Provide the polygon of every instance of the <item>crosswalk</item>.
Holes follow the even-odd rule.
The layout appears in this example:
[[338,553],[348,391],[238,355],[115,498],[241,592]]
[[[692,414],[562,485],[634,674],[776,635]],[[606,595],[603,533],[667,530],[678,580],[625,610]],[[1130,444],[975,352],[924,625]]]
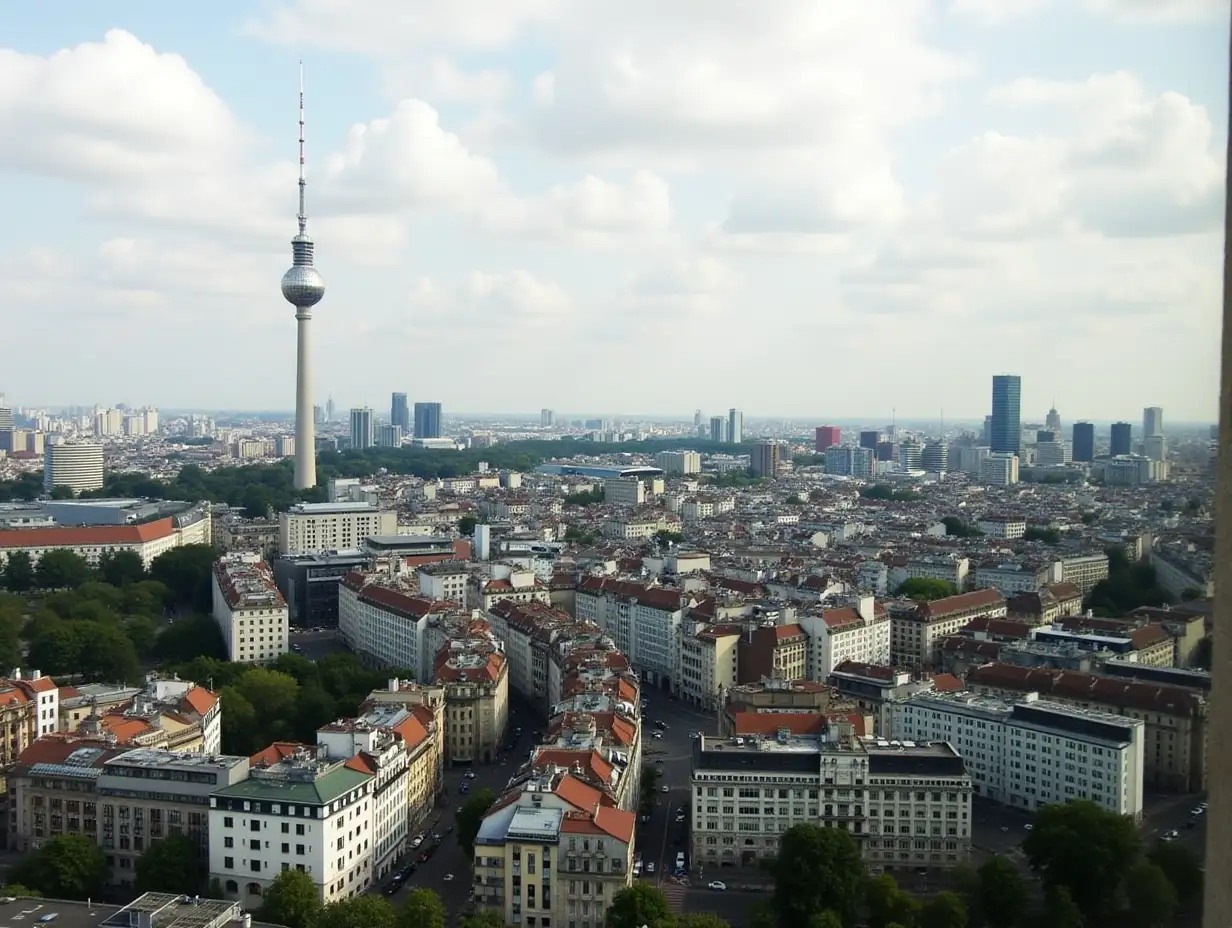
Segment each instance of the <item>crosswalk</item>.
[[667,876],[661,883],[659,887],[667,901],[671,910],[677,913],[683,913],[687,892],[687,888],[675,879]]

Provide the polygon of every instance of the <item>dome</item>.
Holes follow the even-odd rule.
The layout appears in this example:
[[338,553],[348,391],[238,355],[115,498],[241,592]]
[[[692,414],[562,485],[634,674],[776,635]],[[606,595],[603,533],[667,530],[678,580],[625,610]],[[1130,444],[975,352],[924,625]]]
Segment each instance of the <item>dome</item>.
[[281,284],[282,293],[288,302],[301,308],[314,306],[324,297],[325,287],[322,275],[313,267],[298,265],[292,267],[284,274]]

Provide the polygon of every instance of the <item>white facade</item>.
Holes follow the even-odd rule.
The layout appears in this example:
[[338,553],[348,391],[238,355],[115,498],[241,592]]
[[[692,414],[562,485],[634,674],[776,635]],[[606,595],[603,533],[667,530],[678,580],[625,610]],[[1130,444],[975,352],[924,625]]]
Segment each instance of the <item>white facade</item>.
[[656,454],[656,465],[668,474],[677,475],[684,475],[697,474],[701,472],[701,457],[699,453],[691,451],[664,451]]
[[339,584],[339,632],[344,642],[354,651],[388,667],[406,668],[414,672],[418,680],[431,680],[434,654],[425,642],[430,616],[434,615],[432,600],[412,594],[408,589],[365,577],[354,582],[351,575]]
[[1017,455],[1010,453],[1004,453],[990,452],[981,464],[981,476],[985,482],[998,486],[1009,486],[1019,483],[1019,459]]
[[66,486],[77,492],[99,489],[104,486],[104,462],[103,445],[95,443],[74,443],[46,444],[44,455],[44,488],[49,492],[56,486]]
[[370,536],[397,534],[397,514],[392,510],[384,510],[371,503],[299,503],[280,515],[280,552],[285,555],[317,554],[361,548],[366,538]]
[[977,523],[978,529],[990,538],[1005,539],[1017,539],[1024,537],[1027,527],[1026,519],[1016,517],[994,516],[983,516]]
[[797,616],[797,621],[809,639],[806,654],[806,673],[808,679],[824,683],[839,664],[849,660],[865,664],[884,665],[890,663],[891,633],[892,624],[888,614],[876,615],[873,596],[860,597],[858,606],[824,610],[819,614],[802,614]]
[[468,570],[463,562],[448,562],[441,564],[424,565],[417,572],[420,590],[423,596],[434,600],[456,602],[460,607],[466,604]]
[[270,567],[255,554],[231,553],[223,556],[215,564],[212,587],[212,615],[222,634],[229,660],[242,663],[265,663],[287,653],[289,645],[289,608],[277,588]]
[[1016,704],[967,693],[917,695],[894,707],[892,722],[895,738],[949,741],[963,756],[977,793],[998,802],[1030,811],[1049,804],[1088,798],[1111,812],[1139,819],[1142,813],[1144,721],[1042,700],[1032,692]]

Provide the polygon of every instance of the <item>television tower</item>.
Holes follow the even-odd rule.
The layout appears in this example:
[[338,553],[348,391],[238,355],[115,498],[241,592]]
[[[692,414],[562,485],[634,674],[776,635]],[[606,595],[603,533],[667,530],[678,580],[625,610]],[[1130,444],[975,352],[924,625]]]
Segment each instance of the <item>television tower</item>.
[[323,278],[314,266],[314,243],[307,233],[307,219],[305,203],[305,154],[303,68],[300,61],[299,125],[298,234],[292,238],[293,265],[282,277],[281,290],[284,298],[296,308],[297,332],[297,354],[294,487],[298,489],[313,488],[316,484],[315,459],[315,437],[313,413],[310,326],[313,307],[323,298],[325,290]]

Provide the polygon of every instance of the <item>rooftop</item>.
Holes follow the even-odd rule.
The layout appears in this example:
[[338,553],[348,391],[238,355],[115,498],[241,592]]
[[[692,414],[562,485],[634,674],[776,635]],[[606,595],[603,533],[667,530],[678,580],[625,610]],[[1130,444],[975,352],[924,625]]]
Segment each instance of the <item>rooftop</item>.
[[370,779],[369,775],[348,768],[339,763],[303,762],[294,758],[288,758],[267,767],[253,769],[248,779],[217,791],[214,795],[221,797],[263,800],[311,805],[325,805],[365,783]]
[[322,502],[318,503],[302,502],[294,505],[288,509],[288,515],[324,515],[354,513],[375,513],[380,511],[379,505],[366,502]]

